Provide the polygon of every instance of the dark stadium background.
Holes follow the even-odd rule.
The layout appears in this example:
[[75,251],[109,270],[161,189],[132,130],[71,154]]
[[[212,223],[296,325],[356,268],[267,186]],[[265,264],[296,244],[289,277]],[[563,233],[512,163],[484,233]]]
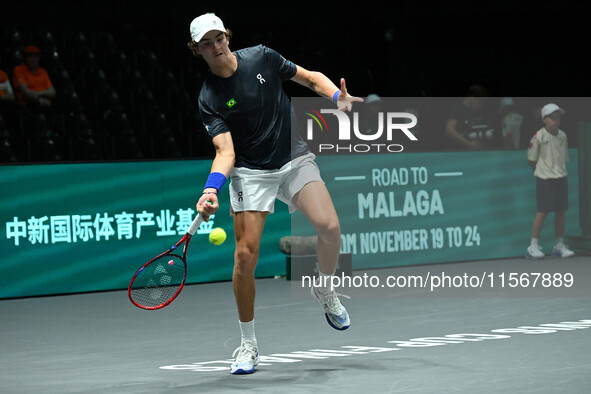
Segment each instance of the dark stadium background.
[[[462,97],[471,84],[482,84],[494,97],[564,97],[587,96],[590,92],[587,21],[591,5],[565,2],[515,2],[506,0],[491,2],[374,1],[358,2],[248,2],[126,1],[76,2],[31,0],[24,2],[3,2],[0,32],[0,67],[9,73],[20,60],[18,55],[23,45],[36,44],[44,53],[40,64],[48,70],[58,93],[57,106],[40,120],[36,114],[2,111],[7,132],[3,134],[14,155],[3,152],[3,162],[18,162],[147,159],[186,157],[210,157],[212,153],[209,143],[196,114],[196,100],[206,67],[203,61],[192,57],[186,47],[189,24],[194,17],[206,12],[215,12],[233,32],[232,50],[261,43],[271,47],[299,65],[323,72],[335,82],[345,76],[351,92],[359,97],[374,93],[384,96],[407,97],[434,96]],[[295,84],[285,84],[286,91],[292,96],[308,96],[311,92]]]

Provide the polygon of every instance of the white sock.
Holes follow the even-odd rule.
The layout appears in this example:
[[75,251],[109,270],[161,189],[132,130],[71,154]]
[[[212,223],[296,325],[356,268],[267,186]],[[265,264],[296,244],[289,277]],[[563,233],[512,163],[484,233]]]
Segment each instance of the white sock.
[[532,238],[531,241],[531,246],[538,246],[538,238]]
[[556,245],[560,245],[563,244],[563,237],[557,237],[556,240]]
[[257,345],[257,341],[255,336],[254,323],[254,318],[252,321],[248,322],[243,322],[239,321],[239,323],[241,334],[241,341],[242,343],[246,342],[250,342],[251,343],[256,347]]
[[333,288],[332,290],[332,284],[331,277],[335,274],[326,274],[319,270],[319,272],[320,286],[317,286],[318,290],[323,294],[327,294],[334,290]]

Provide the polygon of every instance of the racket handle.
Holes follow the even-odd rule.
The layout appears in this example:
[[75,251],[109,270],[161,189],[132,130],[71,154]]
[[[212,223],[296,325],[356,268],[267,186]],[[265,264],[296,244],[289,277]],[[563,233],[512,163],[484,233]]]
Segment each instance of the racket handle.
[[195,234],[195,233],[199,227],[203,220],[201,214],[197,214],[197,215],[190,226],[187,232],[191,235],[191,236]]

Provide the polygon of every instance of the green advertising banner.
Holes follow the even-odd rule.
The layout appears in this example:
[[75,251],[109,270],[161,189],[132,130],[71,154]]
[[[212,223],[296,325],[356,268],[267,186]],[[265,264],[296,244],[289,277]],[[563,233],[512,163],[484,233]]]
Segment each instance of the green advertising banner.
[[[353,253],[353,269],[359,269],[525,256],[531,237],[531,226],[536,210],[535,180],[524,151],[437,152],[404,154],[377,154],[320,156],[316,159],[339,215],[342,232],[341,252]],[[567,165],[569,188],[569,210],[566,217],[566,235],[579,234],[577,150],[569,149],[570,161]],[[544,225],[540,242],[546,254],[551,253],[554,242],[554,214],[549,214]],[[292,235],[312,235],[313,231],[301,214],[293,214],[292,219]]]
[[[0,186],[2,193],[0,204],[0,240],[2,252],[0,256],[0,298],[106,290],[126,288],[135,270],[149,259],[169,248],[183,236],[196,213],[195,205],[211,165],[211,160],[197,161],[174,161],[0,166]],[[208,223],[203,223],[192,239],[188,254],[188,283],[230,280],[232,275],[234,246],[233,224],[229,212],[229,201],[226,185],[220,194],[221,208]],[[288,210],[284,204],[278,203],[275,215],[269,216],[257,272],[257,276],[271,276],[285,272],[284,258],[278,248],[279,238],[289,234]],[[214,227],[222,227],[229,236],[224,244],[216,246],[209,243],[208,234]]]
[[[139,266],[178,241],[195,215],[195,203],[212,162],[205,161],[176,161],[0,166],[0,199],[0,298],[120,289],[126,288],[132,275]],[[353,253],[353,269],[358,269],[524,256],[530,237],[532,220],[536,211],[535,179],[527,163],[524,151],[465,152],[320,156],[317,161],[340,217],[342,232],[342,252]],[[188,284],[232,279],[234,237],[226,185],[220,194],[222,207],[209,223],[204,223],[192,239],[188,257]],[[312,235],[313,231],[301,214],[292,214],[291,229],[286,205],[277,201],[275,214],[268,217],[256,273],[258,277],[285,275],[285,257],[278,249],[279,238],[288,235]],[[569,205],[566,234],[579,234],[577,151],[571,148],[569,170]],[[546,253],[550,253],[554,240],[553,215],[549,215],[543,229],[541,243]],[[223,245],[215,246],[208,242],[208,234],[214,227],[223,227],[229,238]]]

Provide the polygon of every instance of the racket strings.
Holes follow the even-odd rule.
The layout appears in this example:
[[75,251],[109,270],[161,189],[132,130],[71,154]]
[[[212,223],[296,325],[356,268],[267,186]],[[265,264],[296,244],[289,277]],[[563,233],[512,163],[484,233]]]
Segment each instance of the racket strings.
[[135,278],[131,288],[130,295],[134,302],[142,306],[149,308],[159,306],[170,300],[176,295],[183,283],[185,278],[185,268],[183,260],[178,255],[165,255],[153,261],[141,270]]

